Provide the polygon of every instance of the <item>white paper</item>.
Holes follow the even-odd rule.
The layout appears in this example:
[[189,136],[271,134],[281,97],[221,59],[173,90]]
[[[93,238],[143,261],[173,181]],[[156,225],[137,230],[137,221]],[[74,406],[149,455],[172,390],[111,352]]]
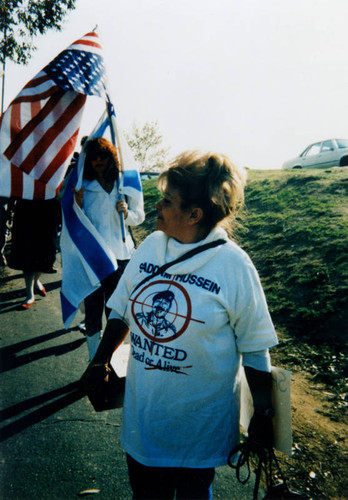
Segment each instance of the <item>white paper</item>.
[[118,377],[125,377],[127,372],[128,361],[130,352],[130,344],[121,344],[114,352],[111,358],[110,363],[112,367],[116,373]]

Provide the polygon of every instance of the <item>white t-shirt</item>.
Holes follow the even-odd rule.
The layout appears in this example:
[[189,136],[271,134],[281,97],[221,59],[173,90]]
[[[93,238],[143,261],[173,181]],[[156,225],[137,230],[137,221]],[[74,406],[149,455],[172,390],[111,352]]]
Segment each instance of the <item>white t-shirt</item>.
[[107,305],[113,310],[112,315],[123,319],[130,327],[131,351],[127,375],[121,442],[126,452],[142,464],[150,466],[179,467],[214,467],[226,464],[229,453],[239,441],[239,374],[241,354],[249,352],[261,351],[277,344],[277,339],[257,272],[246,253],[231,241],[203,252],[168,269],[164,276],[156,276],[132,293],[136,285],[159,266],[175,259],[192,248],[222,237],[228,239],[225,231],[217,227],[204,240],[194,244],[182,244],[158,231],[149,236],[135,253]]
[[98,232],[104,240],[107,246],[113,253],[116,259],[123,260],[130,259],[134,249],[134,244],[127,226],[138,225],[145,219],[142,197],[137,204],[132,197],[128,198],[128,214],[125,222],[126,242],[122,241],[121,223],[120,215],[116,208],[116,204],[118,200],[118,195],[117,184],[115,183],[112,191],[108,193],[105,191],[97,180],[88,181],[84,180],[82,185],[85,189],[83,201],[83,210]]

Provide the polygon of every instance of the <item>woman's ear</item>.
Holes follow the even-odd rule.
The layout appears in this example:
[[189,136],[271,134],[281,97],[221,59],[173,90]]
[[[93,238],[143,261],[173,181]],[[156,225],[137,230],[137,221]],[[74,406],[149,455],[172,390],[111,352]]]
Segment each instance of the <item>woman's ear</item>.
[[195,208],[191,209],[191,212],[189,220],[189,224],[192,225],[198,224],[201,220],[203,216],[203,211],[202,209],[197,207],[198,208]]

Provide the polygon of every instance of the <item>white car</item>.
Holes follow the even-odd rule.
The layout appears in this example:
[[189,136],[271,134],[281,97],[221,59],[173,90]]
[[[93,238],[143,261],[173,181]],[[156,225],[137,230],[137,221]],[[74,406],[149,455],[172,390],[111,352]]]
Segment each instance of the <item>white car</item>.
[[326,168],[339,166],[340,167],[348,166],[348,139],[331,139],[315,143],[310,145],[297,157],[284,163],[282,167],[284,169],[317,168]]

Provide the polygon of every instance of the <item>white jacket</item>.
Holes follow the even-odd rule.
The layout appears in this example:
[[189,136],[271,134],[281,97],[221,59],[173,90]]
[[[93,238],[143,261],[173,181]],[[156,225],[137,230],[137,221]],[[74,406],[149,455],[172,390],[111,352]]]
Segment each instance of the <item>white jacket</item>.
[[134,244],[127,226],[134,226],[142,223],[145,218],[143,203],[142,197],[140,202],[136,203],[133,198],[127,198],[128,208],[128,214],[125,220],[126,242],[122,242],[121,221],[120,215],[116,208],[116,204],[118,200],[118,193],[116,181],[111,193],[107,193],[102,187],[97,180],[88,181],[84,179],[83,184],[85,191],[83,201],[83,211],[104,240],[114,255],[117,260],[124,260],[129,259],[134,251]]

